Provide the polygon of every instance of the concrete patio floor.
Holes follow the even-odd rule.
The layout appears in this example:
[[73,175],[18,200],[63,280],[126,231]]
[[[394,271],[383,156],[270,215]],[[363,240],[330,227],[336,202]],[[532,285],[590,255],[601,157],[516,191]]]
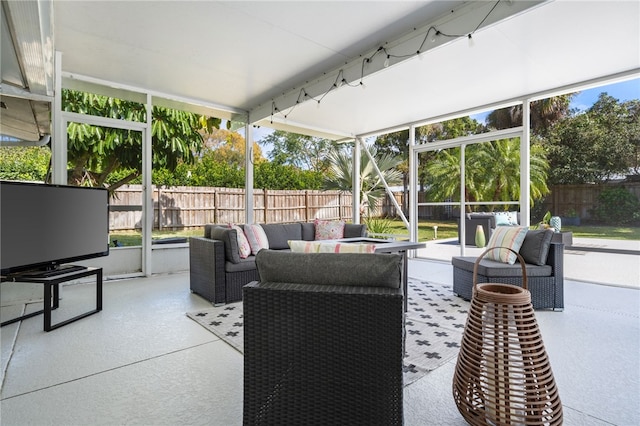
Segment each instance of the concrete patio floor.
[[[187,317],[184,313],[211,306],[204,299],[190,293],[187,272],[104,282],[104,311],[48,333],[43,333],[41,316],[3,327],[1,331],[2,381],[0,412],[2,425],[47,424],[55,425],[124,424],[155,425],[240,425],[242,421],[243,358],[241,354]],[[640,290],[567,280],[565,284],[565,310],[561,312],[537,311],[536,315],[563,403],[565,425],[640,425]],[[455,359],[405,388],[405,425],[465,425],[450,396]],[[414,259],[409,264],[410,276],[441,283],[452,283],[452,270],[448,261]],[[60,309],[54,315],[70,315],[91,305],[94,288],[90,283],[64,287]],[[22,305],[2,306],[2,321],[20,313]],[[38,309],[32,303],[27,309]]]
[[[640,240],[614,240],[602,239],[574,238],[572,247],[565,249],[564,254],[564,273],[565,279],[615,286],[628,287],[640,289]],[[460,256],[460,248],[456,239],[429,241],[425,249],[417,250],[416,257],[421,258],[449,262],[452,256]],[[484,250],[468,244],[466,248],[465,256],[479,256]]]

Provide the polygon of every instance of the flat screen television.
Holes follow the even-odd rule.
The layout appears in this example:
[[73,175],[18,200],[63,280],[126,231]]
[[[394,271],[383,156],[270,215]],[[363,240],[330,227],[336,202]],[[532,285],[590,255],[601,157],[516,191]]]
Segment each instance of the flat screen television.
[[109,255],[109,230],[108,191],[103,188],[94,188],[4,181],[0,181],[0,262],[2,275],[27,271],[39,271],[56,270],[66,263]]

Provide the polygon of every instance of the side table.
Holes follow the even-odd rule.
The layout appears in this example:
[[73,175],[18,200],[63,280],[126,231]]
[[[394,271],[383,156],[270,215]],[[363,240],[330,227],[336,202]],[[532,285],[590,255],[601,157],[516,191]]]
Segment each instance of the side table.
[[[1,323],[0,326],[7,325],[44,313],[44,331],[48,332],[98,312],[102,310],[102,295],[103,273],[102,268],[91,268],[91,267],[64,273],[59,275],[49,276],[28,273],[22,274],[14,274],[2,277],[2,281],[33,283],[43,284],[44,288],[44,309],[39,311],[24,315]],[[91,276],[96,275],[96,309],[80,314],[74,317],[60,322],[52,325],[51,312],[59,307],[59,285],[65,282],[85,277]]]
[[564,244],[565,248],[573,246],[572,245],[573,239],[573,235],[571,231],[566,231],[564,232],[560,231],[562,232],[554,233],[551,241],[556,243],[560,243]]

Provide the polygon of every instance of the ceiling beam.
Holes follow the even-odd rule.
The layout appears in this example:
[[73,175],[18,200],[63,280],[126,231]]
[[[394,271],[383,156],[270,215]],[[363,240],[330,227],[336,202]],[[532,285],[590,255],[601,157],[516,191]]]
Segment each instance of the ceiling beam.
[[468,37],[470,41],[475,32],[526,11],[543,3],[543,0],[519,1],[500,0],[491,2],[481,1],[467,2],[421,27],[412,29],[396,39],[387,41],[378,47],[346,62],[342,67],[321,73],[315,80],[311,80],[301,87],[295,87],[275,98],[252,109],[249,113],[249,121],[253,123],[266,119],[273,121],[273,117],[280,116],[286,120],[289,114],[294,112],[296,105],[306,102],[319,102],[333,90],[346,90],[350,87],[366,85],[366,77],[431,50],[441,47],[461,37]]

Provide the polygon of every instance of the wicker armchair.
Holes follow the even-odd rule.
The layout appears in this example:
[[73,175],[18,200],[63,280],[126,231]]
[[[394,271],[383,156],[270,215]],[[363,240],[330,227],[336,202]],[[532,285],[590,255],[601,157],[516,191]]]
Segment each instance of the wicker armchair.
[[263,250],[258,253],[256,260],[262,281],[251,283],[244,287],[244,425],[398,425],[403,423],[403,298],[401,284],[401,256],[394,254],[377,254],[291,253]]
[[[549,250],[545,265],[537,265],[525,264],[528,282],[528,289],[531,294],[532,305],[536,309],[564,310],[564,283],[563,264],[564,244],[551,242],[549,246]],[[490,260],[482,259],[479,265],[477,279],[479,283],[501,283],[522,286],[522,274],[520,264],[508,265]],[[453,269],[453,292],[464,299],[471,300],[473,288],[473,268],[476,257],[454,257],[452,261]]]

